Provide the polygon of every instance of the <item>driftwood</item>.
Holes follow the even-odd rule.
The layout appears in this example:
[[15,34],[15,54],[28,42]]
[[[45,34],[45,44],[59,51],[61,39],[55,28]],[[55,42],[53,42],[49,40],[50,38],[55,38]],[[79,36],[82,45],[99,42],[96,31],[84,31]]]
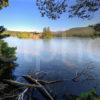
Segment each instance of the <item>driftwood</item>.
[[24,86],[28,88],[35,87],[39,87],[37,85],[33,84],[28,84],[15,81],[11,80],[3,80],[3,83],[10,85],[17,86]]
[[11,80],[3,80],[4,83],[13,86],[11,85],[16,86],[26,87],[26,88],[20,95],[19,93],[18,100],[23,100],[24,98],[25,93],[27,92],[29,88],[33,88],[34,90],[34,88],[38,90],[42,95],[43,96],[48,100],[54,100],[54,99],[44,86],[44,85],[53,84],[60,82],[61,82],[65,81],[63,80],[49,81],[39,80],[33,78],[29,75],[25,76],[21,76],[29,83],[23,83]]
[[27,87],[18,97],[18,100],[24,100],[24,96],[28,89]]
[[59,82],[63,82],[65,80],[60,80],[50,81],[38,80],[40,79],[36,80],[38,79],[34,79],[30,76],[29,75],[25,76],[22,76],[25,80],[31,84],[35,84],[34,83],[36,84],[36,81],[43,85],[50,84],[58,83]]
[[[53,84],[65,81],[66,80],[71,80],[71,79],[60,80],[52,81],[46,81],[34,78],[32,76],[28,75],[26,76],[21,76],[29,83],[23,83],[11,80],[3,80],[3,83],[7,84],[13,86],[11,85],[18,86],[25,87],[23,91],[23,92],[18,95],[18,100],[24,100],[24,97],[26,93],[27,93],[29,89],[37,89],[41,94],[45,99],[46,97],[46,100],[54,100],[53,96],[51,95],[45,87],[45,85]],[[94,68],[90,67],[87,67],[87,68],[82,70],[82,71],[77,73],[76,75],[72,80],[74,82],[78,82],[79,81],[81,76],[83,75],[87,75],[89,70]],[[7,97],[11,97],[13,96],[9,96]],[[12,95],[15,96],[17,95]]]
[[35,84],[39,86],[39,88],[37,88],[40,93],[49,100],[54,100],[54,99],[46,89],[43,85],[57,83],[58,82],[62,82],[62,80],[54,81],[47,82],[49,81],[47,81],[37,80],[28,75],[27,76],[23,76],[26,81],[32,84]]

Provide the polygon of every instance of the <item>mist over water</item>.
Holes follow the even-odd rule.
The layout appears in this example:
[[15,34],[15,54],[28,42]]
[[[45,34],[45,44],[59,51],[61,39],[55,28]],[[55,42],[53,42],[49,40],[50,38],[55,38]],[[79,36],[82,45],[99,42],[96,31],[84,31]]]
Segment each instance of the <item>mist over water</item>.
[[[13,72],[13,73],[16,77],[16,80],[20,80],[20,77],[23,75],[31,74],[31,75],[35,72],[39,71],[44,72],[48,73],[47,74],[44,78],[44,79],[51,80],[63,79],[67,79],[69,80],[65,82],[57,85],[56,90],[53,86],[54,91],[59,91],[56,93],[60,94],[62,91],[65,92],[67,91],[76,94],[80,94],[80,92],[86,91],[92,88],[93,87],[97,86],[97,83],[100,84],[100,38],[94,38],[96,39],[88,38],[72,38],[74,37],[66,38],[56,38],[48,40],[44,40],[42,39],[38,40],[28,39],[20,39],[13,37],[9,37],[4,40],[11,46],[16,47],[17,47],[16,53],[17,57],[16,63],[18,64],[18,65]],[[76,73],[81,71],[82,70],[88,66],[93,67],[95,67],[94,68],[91,73],[93,74],[96,79],[95,81],[87,81],[83,82],[83,80],[77,83],[73,83],[71,79],[75,76]]]

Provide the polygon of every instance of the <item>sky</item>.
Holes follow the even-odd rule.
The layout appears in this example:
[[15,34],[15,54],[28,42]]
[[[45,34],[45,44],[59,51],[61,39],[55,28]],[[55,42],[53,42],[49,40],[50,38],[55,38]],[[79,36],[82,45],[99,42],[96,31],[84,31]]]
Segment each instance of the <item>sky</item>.
[[[40,32],[42,31],[44,27],[51,27],[49,28],[53,31],[61,31],[76,27],[82,27],[87,26],[91,24],[94,24],[100,22],[100,12],[98,12],[94,14],[94,18],[90,20],[85,20],[78,18],[68,18],[67,14],[66,13],[62,15],[61,14],[61,18],[57,20],[52,20],[46,17],[41,17],[41,14],[40,14],[38,9],[35,3],[35,0],[9,0],[9,6],[1,10],[0,11],[0,25],[2,25],[9,30],[18,31],[36,31]],[[74,0],[70,0],[72,1]]]

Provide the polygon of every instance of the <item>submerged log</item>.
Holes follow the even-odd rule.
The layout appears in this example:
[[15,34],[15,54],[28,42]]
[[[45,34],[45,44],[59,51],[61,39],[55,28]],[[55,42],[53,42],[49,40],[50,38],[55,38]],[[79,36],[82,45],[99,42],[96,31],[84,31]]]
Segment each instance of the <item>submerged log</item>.
[[51,95],[41,83],[39,83],[39,81],[35,79],[28,75],[27,76],[23,76],[25,79],[26,80],[32,84],[32,83],[38,85],[40,87],[38,88],[37,88],[40,93],[46,98],[49,100],[54,100],[54,99]]
[[[3,83],[10,85],[10,86],[22,86],[22,87],[26,87],[26,89],[19,96],[18,100],[23,100],[23,98],[26,92],[27,92],[26,90],[28,90],[28,88],[33,88],[33,89],[35,88],[36,89],[42,94],[42,96],[44,96],[47,100],[54,100],[54,99],[51,95],[47,90],[41,83],[43,83],[43,84],[45,83],[45,84],[47,83],[48,84],[50,83],[51,84],[51,83],[59,82],[59,81],[51,81],[51,82],[46,82],[41,80],[40,82],[37,80],[28,75],[28,76],[23,76],[25,78],[25,80],[27,80],[28,83],[21,83],[21,82],[13,81],[13,80],[3,80]],[[28,84],[29,83],[29,84]]]
[[[40,92],[43,97],[47,99],[45,100],[54,100],[53,96],[49,93],[45,86],[46,85],[53,84],[61,82],[68,80],[71,80],[69,79],[59,80],[51,81],[47,81],[33,78],[32,76],[28,75],[26,76],[21,76],[29,83],[23,83],[11,80],[3,80],[2,82],[9,85],[14,86],[21,86],[23,88],[24,86],[24,90],[21,92],[22,93],[18,95],[18,100],[23,100],[25,95],[26,95],[27,92],[28,94],[28,90],[32,89],[32,92],[34,88],[35,89]],[[70,79],[74,82],[78,82],[79,81],[81,76],[86,75],[87,75],[88,71],[89,70],[93,68],[87,67],[88,68],[84,69],[80,72],[76,73],[76,76],[72,79]],[[69,100],[71,99],[68,99],[73,97],[76,98],[75,96],[69,95],[65,95],[65,97]],[[10,97],[9,95],[8,97]]]

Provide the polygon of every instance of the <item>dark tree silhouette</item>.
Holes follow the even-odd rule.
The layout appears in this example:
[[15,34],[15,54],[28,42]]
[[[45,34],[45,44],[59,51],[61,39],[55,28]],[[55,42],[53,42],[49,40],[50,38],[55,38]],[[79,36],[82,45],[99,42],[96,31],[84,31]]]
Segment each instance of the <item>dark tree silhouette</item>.
[[4,30],[5,32],[6,30],[7,29],[2,26],[0,26],[0,82],[1,80],[1,79],[10,77],[8,78],[10,78],[12,74],[11,71],[12,73],[12,69],[14,69],[15,63],[14,62],[16,59],[16,54],[15,56],[16,52],[15,53],[16,49],[15,47],[9,47],[7,43],[7,41],[6,43],[3,39],[9,35],[3,34]]
[[45,15],[49,18],[55,19],[60,18],[60,16],[62,13],[67,11],[67,0],[58,0],[60,1],[56,0],[36,0],[36,5],[37,5],[39,10],[40,10],[41,15],[44,16]]
[[100,23],[99,23],[95,25],[94,24],[94,29],[99,32],[100,32]]
[[7,7],[8,5],[8,1],[10,0],[0,0],[0,9],[4,8],[2,7]]
[[[42,16],[47,16],[48,18],[55,19],[60,18],[60,15],[66,12],[67,14],[67,12],[69,13],[69,17],[73,17],[75,16],[83,19],[86,18],[91,18],[93,16],[94,12],[98,11],[100,8],[100,0],[72,0],[73,2],[72,4],[67,1],[69,0],[36,0],[36,5],[38,6],[38,10],[39,9]],[[0,9],[2,9],[4,7],[8,6],[8,1],[10,0],[0,0]]]
[[69,17],[73,17],[76,16],[84,19],[85,18],[90,18],[94,12],[98,11],[100,8],[100,0],[73,0],[74,3],[72,5],[67,1],[69,0],[36,0],[36,5],[37,3],[38,9],[39,9],[42,16],[46,15],[48,17],[54,19],[60,18],[60,15],[64,13],[65,12],[69,12]]
[[7,29],[2,26],[0,26],[0,39],[2,39],[9,36],[10,35],[5,34],[1,34],[5,31],[7,31],[5,30]]
[[69,11],[71,15],[69,16],[72,17],[76,16],[84,19],[84,18],[88,18],[92,17],[92,14],[100,9],[100,0],[76,0],[76,3],[75,4],[71,6]]
[[2,26],[0,26],[0,33],[4,32],[6,29]]

